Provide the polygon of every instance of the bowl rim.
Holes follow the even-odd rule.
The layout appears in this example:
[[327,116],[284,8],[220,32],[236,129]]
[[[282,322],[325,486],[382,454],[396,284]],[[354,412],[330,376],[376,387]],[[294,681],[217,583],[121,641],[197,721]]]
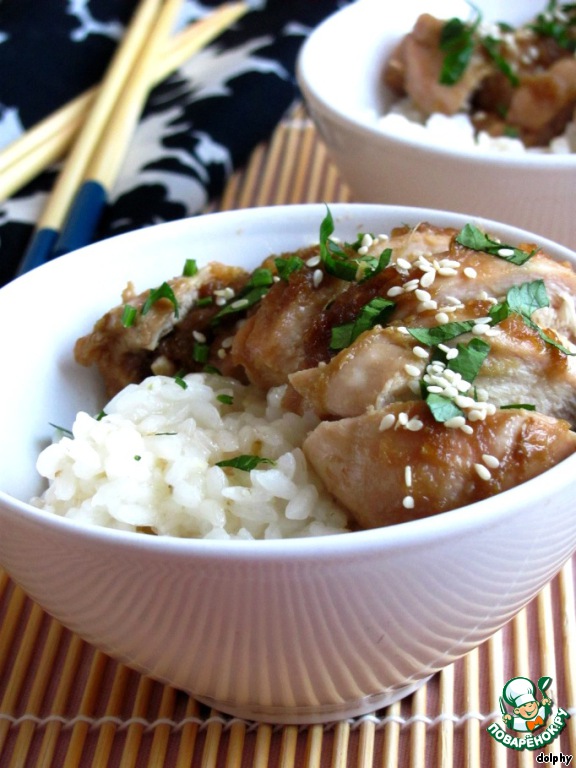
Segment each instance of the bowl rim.
[[[392,152],[395,147],[437,157],[439,161],[450,158],[468,162],[472,165],[486,165],[487,160],[499,169],[515,169],[534,171],[538,169],[571,172],[576,168],[576,153],[544,153],[532,152],[520,153],[497,151],[486,148],[453,148],[432,143],[412,137],[406,137],[390,131],[365,117],[365,111],[361,107],[356,111],[346,112],[333,104],[323,93],[321,71],[314,67],[314,61],[325,61],[327,56],[316,56],[316,50],[324,50],[324,42],[330,40],[333,44],[338,35],[332,34],[340,28],[350,31],[348,22],[367,15],[369,24],[371,10],[375,17],[374,21],[382,26],[381,5],[373,0],[358,0],[334,12],[314,28],[301,47],[296,61],[296,77],[304,98],[312,113],[316,110],[325,114],[328,118],[344,127],[385,146],[389,144]],[[354,52],[358,49],[348,45],[339,47],[340,55],[347,50]],[[352,86],[350,93],[356,92]]]
[[[551,486],[561,490],[576,483],[576,453],[542,474],[497,495],[463,507],[416,520],[374,529],[307,537],[263,540],[241,540],[197,539],[160,536],[89,525],[48,513],[0,489],[0,518],[6,514],[15,514],[34,524],[40,524],[76,538],[98,540],[108,545],[174,555],[213,558],[218,556],[246,560],[275,558],[279,556],[327,559],[336,556],[346,558],[361,552],[384,551],[406,547],[423,546],[431,542],[479,531],[511,515],[522,514],[522,498],[536,498],[540,501],[547,499]],[[499,229],[511,237],[534,239],[557,260],[569,257],[576,270],[576,255],[566,247],[522,229],[482,217],[425,208],[367,203],[340,203],[328,204],[335,217],[360,219],[380,212],[389,216],[396,210],[399,217],[413,216],[420,221],[437,217],[446,224],[452,217],[456,225],[471,218],[483,226]],[[216,224],[226,218],[234,222],[246,217],[256,220],[264,215],[283,221],[287,215],[318,217],[326,210],[326,203],[301,203],[217,212],[165,223],[115,236],[114,241],[129,242],[146,236],[149,229],[154,229],[154,240],[170,230],[179,233],[195,226],[194,222],[211,218]],[[101,241],[42,266],[34,272],[41,275],[45,270],[60,269],[67,259],[79,260],[86,251],[105,247],[109,241]],[[35,277],[31,272],[17,279],[23,283]]]

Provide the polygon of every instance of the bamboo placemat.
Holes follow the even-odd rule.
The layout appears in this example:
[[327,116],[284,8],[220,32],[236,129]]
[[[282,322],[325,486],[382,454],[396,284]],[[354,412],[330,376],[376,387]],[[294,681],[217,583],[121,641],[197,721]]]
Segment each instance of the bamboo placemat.
[[[493,740],[486,732],[487,725],[500,718],[498,702],[505,681],[520,674],[534,680],[545,675],[553,678],[553,700],[573,715],[563,733],[542,751],[547,758],[576,754],[576,627],[573,562],[569,562],[551,584],[508,625],[476,650],[438,674],[414,695],[372,715],[322,726],[271,726],[237,720],[207,709],[180,692],[142,676],[92,648],[43,612],[0,570],[0,767],[5,768],[79,768],[108,766],[150,768],[168,766],[197,768],[374,768],[446,768],[453,766],[472,768],[524,768],[535,765],[539,752],[516,752]],[[220,201],[209,209],[215,210],[287,203],[348,201],[353,198],[335,170],[304,111],[298,106],[279,126],[269,142],[256,148],[246,168],[232,176]]]

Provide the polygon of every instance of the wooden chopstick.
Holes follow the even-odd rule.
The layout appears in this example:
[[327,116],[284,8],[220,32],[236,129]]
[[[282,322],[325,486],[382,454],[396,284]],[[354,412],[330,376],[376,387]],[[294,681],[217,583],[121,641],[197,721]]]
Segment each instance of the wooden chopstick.
[[[0,201],[8,198],[46,168],[64,156],[82,124],[99,89],[95,85],[38,123],[17,139],[0,151]],[[246,2],[232,2],[219,7],[207,17],[194,22],[167,43],[153,73],[153,85],[158,84],[178,68],[188,59],[221,34],[248,10]]]
[[93,137],[90,160],[87,165],[81,186],[77,189],[50,256],[56,256],[76,249],[90,242],[101,216],[110,188],[119,170],[131,137],[142,111],[152,83],[152,72],[165,42],[169,36],[183,0],[166,0],[152,30],[130,75],[121,90],[121,95],[110,118],[100,134]]
[[159,15],[162,0],[141,0],[132,18],[123,40],[112,59],[103,81],[94,98],[89,112],[78,134],[67,161],[57,179],[47,203],[38,220],[33,236],[23,259],[20,270],[26,271],[47,260],[51,253],[79,185],[84,177],[96,144],[106,125],[133,67]]

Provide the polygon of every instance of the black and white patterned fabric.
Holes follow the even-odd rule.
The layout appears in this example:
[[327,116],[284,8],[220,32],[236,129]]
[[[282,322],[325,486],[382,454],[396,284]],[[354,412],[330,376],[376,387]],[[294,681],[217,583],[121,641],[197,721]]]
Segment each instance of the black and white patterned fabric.
[[[252,0],[248,14],[151,92],[98,232],[98,239],[136,228],[199,213],[222,189],[231,172],[244,164],[254,146],[268,137],[298,94],[295,78],[295,63],[300,46],[311,29],[346,0]],[[0,150],[29,128],[86,89],[99,82],[137,4],[135,0],[0,0]],[[0,286],[13,278],[57,173],[56,164],[5,201],[0,201]],[[186,0],[183,4],[178,26],[208,15],[219,3],[215,0]]]

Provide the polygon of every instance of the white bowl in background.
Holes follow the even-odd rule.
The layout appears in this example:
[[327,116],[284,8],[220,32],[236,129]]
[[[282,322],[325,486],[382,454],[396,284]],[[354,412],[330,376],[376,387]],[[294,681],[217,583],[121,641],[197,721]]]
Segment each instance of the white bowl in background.
[[[491,218],[533,231],[572,248],[576,248],[576,231],[573,208],[576,191],[576,154],[508,154],[449,146],[441,147],[425,137],[398,135],[380,124],[377,117],[386,113],[394,97],[381,83],[382,70],[391,52],[402,36],[411,30],[418,16],[424,11],[445,19],[452,17],[470,18],[471,6],[463,0],[412,0],[386,5],[379,0],[358,0],[329,17],[314,30],[301,49],[297,67],[298,79],[308,110],[345,182],[349,185],[355,200],[376,203],[429,207]],[[527,21],[544,8],[544,0],[511,3],[495,0],[477,2],[485,19],[501,20],[516,24]]]
[[[22,276],[0,290],[0,325],[5,329],[3,345],[4,372],[0,386],[0,563],[28,594],[59,621],[108,654],[229,714],[272,722],[314,723],[361,715],[391,703],[420,686],[431,675],[486,640],[538,593],[576,549],[574,502],[576,455],[524,484],[488,500],[430,518],[380,529],[305,539],[257,541],[180,540],[87,526],[41,511],[27,503],[43,486],[35,468],[36,457],[51,435],[50,422],[67,426],[80,408],[97,414],[105,403],[97,372],[76,365],[72,346],[118,298],[128,279],[141,291],[181,272],[185,259],[218,260],[254,267],[266,256],[317,242],[324,205],[274,207],[214,214],[149,228],[107,240],[60,258]],[[469,217],[426,210],[367,205],[331,205],[338,235],[353,240],[359,231],[387,232],[394,226],[427,220],[441,226],[462,226]],[[537,241],[553,256],[576,264],[576,256],[565,249],[509,227],[486,222],[486,229],[506,242]]]

